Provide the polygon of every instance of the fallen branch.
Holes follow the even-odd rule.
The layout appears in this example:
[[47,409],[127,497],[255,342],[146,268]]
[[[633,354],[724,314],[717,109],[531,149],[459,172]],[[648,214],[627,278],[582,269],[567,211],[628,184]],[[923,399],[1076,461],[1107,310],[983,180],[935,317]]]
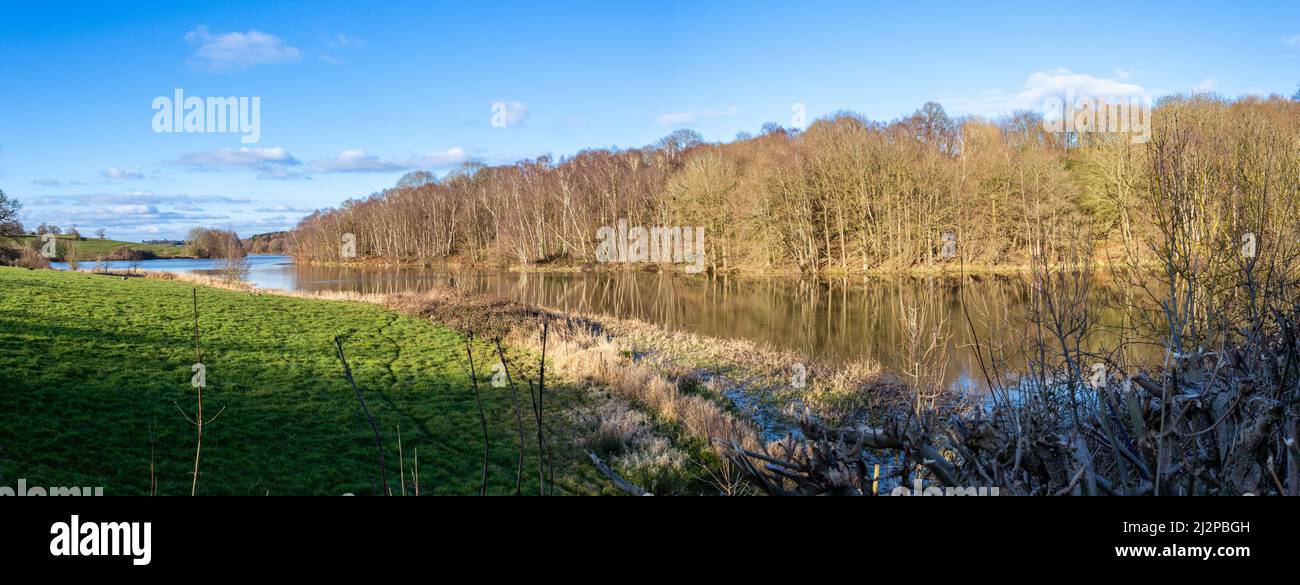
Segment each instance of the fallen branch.
[[625,480],[605,464],[598,456],[591,452],[588,452],[589,457],[597,469],[599,471],[613,482],[617,488],[630,494],[636,496],[653,496],[654,494],[647,492],[641,488]]

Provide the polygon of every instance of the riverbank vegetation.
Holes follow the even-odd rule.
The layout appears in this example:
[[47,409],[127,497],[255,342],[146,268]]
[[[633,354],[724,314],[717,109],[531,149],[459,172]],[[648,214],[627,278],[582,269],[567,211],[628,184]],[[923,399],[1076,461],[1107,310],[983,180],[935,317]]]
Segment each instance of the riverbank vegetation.
[[[1096,267],[1127,263],[1121,252],[1135,252],[1138,260],[1155,265],[1159,259],[1143,244],[1160,235],[1158,220],[1141,201],[1152,194],[1152,149],[1175,120],[1195,126],[1195,141],[1225,145],[1259,142],[1275,145],[1293,144],[1300,134],[1300,103],[1288,99],[1167,97],[1154,108],[1153,143],[1135,144],[1130,134],[1055,134],[1044,131],[1041,117],[1025,112],[997,121],[949,117],[937,104],[927,104],[910,117],[885,123],[844,112],[816,121],[803,132],[768,126],[759,136],[722,144],[704,144],[696,133],[680,130],[652,146],[623,150],[593,149],[560,160],[546,157],[500,166],[469,165],[438,180],[427,172],[385,191],[307,216],[292,233],[292,253],[301,262],[367,262],[393,264],[484,263],[538,269],[595,265],[597,230],[626,218],[631,226],[704,226],[709,269],[763,272],[851,272],[869,270],[907,270],[1028,268],[1035,257],[1061,259],[1063,234],[1090,243]],[[1295,212],[1280,174],[1266,172],[1294,152],[1269,150],[1267,159],[1234,159],[1254,182],[1252,189],[1272,188],[1275,213]],[[344,233],[355,233],[357,257],[344,258],[339,244]],[[956,257],[943,258],[944,233],[956,239]],[[1239,221],[1227,209],[1217,220]]]
[[242,241],[242,246],[249,254],[266,255],[281,255],[287,253],[288,232],[284,231],[277,231],[252,235]]
[[[924,485],[972,492],[976,486],[1016,495],[1300,495],[1300,450],[1297,446],[1300,402],[1300,226],[1296,212],[1300,186],[1296,117],[1280,118],[1269,104],[1249,103],[1207,108],[1203,103],[1167,104],[1150,144],[1124,173],[1095,175],[1133,198],[1123,208],[1141,226],[1112,256],[1107,271],[1125,283],[1125,326],[1103,327],[1097,315],[1108,308],[1088,301],[1097,273],[1098,252],[1090,239],[1065,230],[1044,232],[1050,245],[1033,257],[1031,303],[1023,315],[981,314],[963,300],[963,316],[1003,321],[1009,330],[1000,338],[976,341],[980,370],[991,391],[980,404],[941,398],[928,405],[878,408],[856,423],[835,425],[812,415],[802,418],[799,435],[757,451],[733,444],[727,453],[742,473],[768,494],[876,494],[880,487]],[[1134,358],[1141,346],[1159,350],[1155,362]],[[1128,160],[1127,146],[1111,145],[1118,160]],[[1091,342],[1104,333],[1120,341],[1098,345]]]

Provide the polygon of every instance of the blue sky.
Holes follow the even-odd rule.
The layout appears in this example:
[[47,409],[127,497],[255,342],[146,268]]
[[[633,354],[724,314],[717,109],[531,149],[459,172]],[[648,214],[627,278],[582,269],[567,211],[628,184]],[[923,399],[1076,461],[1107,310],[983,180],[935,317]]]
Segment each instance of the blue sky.
[[[389,187],[407,170],[422,168],[440,173],[466,160],[499,163],[546,154],[567,155],[588,147],[634,147],[648,144],[680,127],[694,128],[711,141],[727,141],[770,120],[790,126],[793,104],[805,104],[808,120],[843,108],[886,120],[908,114],[927,101],[938,101],[954,114],[1000,115],[1017,108],[1037,108],[1045,96],[1065,88],[1098,95],[1148,95],[1208,90],[1230,96],[1294,92],[1300,80],[1300,2],[1287,2],[887,3],[865,2],[453,2],[21,2],[5,0],[0,11],[0,188],[25,204],[24,223],[77,224],[84,234],[103,226],[116,239],[176,238],[195,225],[235,228],[243,235],[292,227],[305,213]],[[152,103],[179,88],[189,97],[260,97],[260,141],[243,145],[238,134],[154,133]],[[492,125],[494,103],[506,104],[505,126]]]

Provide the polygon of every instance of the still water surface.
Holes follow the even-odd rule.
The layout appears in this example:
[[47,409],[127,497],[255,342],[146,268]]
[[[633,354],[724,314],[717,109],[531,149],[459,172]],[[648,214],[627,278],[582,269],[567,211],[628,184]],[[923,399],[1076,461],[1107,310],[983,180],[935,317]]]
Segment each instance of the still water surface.
[[[778,277],[710,278],[673,273],[623,272],[573,273],[522,273],[503,271],[451,271],[422,268],[371,269],[296,265],[286,256],[250,256],[250,282],[257,287],[304,291],[348,291],[370,293],[416,292],[448,284],[552,308],[615,315],[715,337],[746,339],[837,362],[866,358],[876,360],[888,370],[899,371],[904,363],[904,307],[919,307],[934,323],[944,319],[950,335],[946,382],[957,387],[976,388],[985,385],[973,352],[972,329],[983,343],[1021,343],[1027,334],[1023,318],[1031,297],[1027,279],[1019,276],[992,276],[968,280],[965,289],[966,313],[956,279],[899,277],[801,278]],[[215,274],[216,260],[170,259],[135,262],[140,269]],[[1090,294],[1089,305],[1115,308],[1131,301],[1109,286],[1097,286]],[[1096,314],[1103,325],[1118,326],[1122,320],[1121,311],[1101,309]],[[1092,340],[1095,347],[1116,346],[1118,337],[1102,334]],[[109,269],[128,269],[131,262],[106,262]]]

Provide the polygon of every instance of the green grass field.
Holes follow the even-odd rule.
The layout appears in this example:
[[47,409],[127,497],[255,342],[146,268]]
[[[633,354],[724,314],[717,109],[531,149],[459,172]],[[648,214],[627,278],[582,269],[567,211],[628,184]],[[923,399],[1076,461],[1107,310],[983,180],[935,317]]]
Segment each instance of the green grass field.
[[[332,339],[341,334],[354,372],[383,431],[392,488],[399,491],[397,429],[400,423],[408,484],[417,446],[423,494],[477,494],[482,454],[481,430],[473,392],[465,375],[463,338],[456,332],[369,304],[301,299],[198,287],[201,335],[208,386],[204,392],[204,416],[221,415],[204,429],[199,494],[369,494],[378,472],[373,435],[335,355]],[[104,486],[106,494],[149,494],[152,462],[158,495],[190,494],[195,430],[179,410],[194,414],[197,394],[189,383],[195,356],[190,283],[0,267],[0,485],[15,486],[19,477],[42,486]],[[509,389],[492,389],[488,347],[480,344],[475,349],[491,442],[489,494],[513,494],[517,439]],[[556,407],[546,422],[555,442],[557,494],[605,491],[600,478],[563,440],[573,435],[560,411],[586,400],[583,390],[548,384],[548,404]],[[524,493],[537,492],[536,447],[529,448]]]
[[[133,250],[142,250],[151,251],[160,258],[179,257],[189,256],[189,251],[183,246],[148,244],[94,238],[86,236],[85,240],[76,241],[77,259],[81,261],[93,261],[101,257],[110,254],[115,247],[126,246]],[[26,246],[36,236],[17,236],[18,244]],[[63,236],[57,236],[61,245],[70,239]]]

